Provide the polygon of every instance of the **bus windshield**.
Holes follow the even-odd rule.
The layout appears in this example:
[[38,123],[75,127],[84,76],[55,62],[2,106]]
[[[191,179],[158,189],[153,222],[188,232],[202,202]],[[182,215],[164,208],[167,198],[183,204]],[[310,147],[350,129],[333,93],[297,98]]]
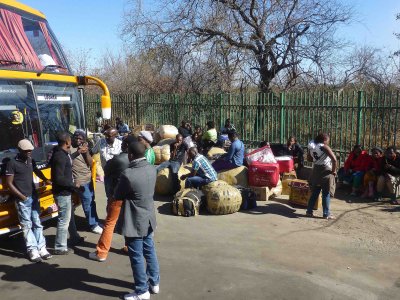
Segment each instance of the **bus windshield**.
[[73,84],[48,82],[42,83],[20,81],[0,80],[0,137],[0,162],[15,156],[18,151],[17,146],[19,140],[26,138],[30,140],[35,148],[32,155],[37,162],[44,163],[47,159],[47,153],[56,143],[56,134],[60,131],[66,131],[72,133],[78,128],[82,128],[83,123],[78,91]]
[[48,23],[43,19],[30,15],[17,12],[0,6],[0,68],[6,69],[39,71],[68,73],[67,64],[55,38],[48,26]]

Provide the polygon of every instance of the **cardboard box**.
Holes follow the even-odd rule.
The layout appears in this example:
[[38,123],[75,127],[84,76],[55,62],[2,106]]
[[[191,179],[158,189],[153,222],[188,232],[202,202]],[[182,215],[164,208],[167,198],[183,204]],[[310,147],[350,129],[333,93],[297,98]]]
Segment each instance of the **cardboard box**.
[[269,188],[267,187],[256,187],[250,186],[249,188],[253,190],[255,192],[257,199],[257,201],[268,201],[269,195]]
[[[290,186],[290,190],[289,203],[305,207],[307,207],[311,194],[311,191],[309,187],[308,181],[296,179],[291,181]],[[317,202],[315,204],[314,209],[318,209],[322,207],[322,197],[320,192]]]
[[283,179],[282,182],[282,195],[290,195],[291,190],[290,186],[291,182],[295,179]]
[[282,181],[286,179],[297,179],[296,171],[292,170],[294,171],[288,172],[286,172],[282,174]]

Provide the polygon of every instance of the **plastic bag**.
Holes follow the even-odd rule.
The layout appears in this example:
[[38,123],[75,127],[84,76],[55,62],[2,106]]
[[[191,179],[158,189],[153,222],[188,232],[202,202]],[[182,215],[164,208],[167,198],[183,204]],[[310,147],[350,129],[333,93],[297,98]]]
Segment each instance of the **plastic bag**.
[[277,162],[271,149],[268,145],[264,147],[260,148],[253,151],[245,155],[245,158],[249,166],[252,162],[271,163],[275,163]]

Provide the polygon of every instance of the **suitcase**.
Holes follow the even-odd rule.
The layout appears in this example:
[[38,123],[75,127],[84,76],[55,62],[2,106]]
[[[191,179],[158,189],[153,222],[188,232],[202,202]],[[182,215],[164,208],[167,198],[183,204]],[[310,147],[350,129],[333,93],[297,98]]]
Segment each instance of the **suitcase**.
[[[309,199],[310,199],[311,193],[308,182],[304,180],[295,179],[290,182],[289,187],[290,185],[290,190],[289,203],[295,204],[301,206],[307,207]],[[319,209],[322,205],[322,201],[321,192],[316,203],[315,204],[314,209]]]
[[267,187],[271,188],[277,186],[279,179],[279,163],[267,163],[253,162],[250,166],[248,170],[249,178],[249,186]]
[[241,210],[245,210],[252,209],[257,207],[257,196],[255,192],[250,188],[248,188],[238,185],[234,186],[239,190],[242,196],[242,203],[240,209]]
[[274,158],[276,159],[276,160],[279,165],[279,172],[282,173],[289,173],[294,170],[294,162],[293,157],[289,156],[278,156]]

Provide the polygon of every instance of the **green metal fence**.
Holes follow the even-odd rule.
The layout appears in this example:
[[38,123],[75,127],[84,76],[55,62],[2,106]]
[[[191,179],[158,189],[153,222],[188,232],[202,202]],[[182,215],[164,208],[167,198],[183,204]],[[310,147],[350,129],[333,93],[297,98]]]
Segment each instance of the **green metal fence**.
[[[173,94],[143,95],[112,95],[113,117],[120,116],[130,125],[139,124],[153,124],[157,126],[164,124],[179,125],[182,119],[188,119],[194,124],[205,126],[207,121],[214,120],[218,128],[223,125],[226,118],[230,118],[243,139],[249,147],[256,147],[261,141],[278,142],[284,143],[288,137],[292,135],[296,136],[299,142],[304,145],[319,132],[328,132],[331,136],[331,146],[342,161],[355,144],[360,144],[368,149],[374,146],[384,147],[397,144],[399,139],[398,113],[399,109],[399,91],[342,91],[318,91],[286,92],[278,94],[271,93],[196,95],[177,95]],[[95,112],[100,110],[99,95],[85,95],[85,104],[87,123],[90,129],[94,129]]]

